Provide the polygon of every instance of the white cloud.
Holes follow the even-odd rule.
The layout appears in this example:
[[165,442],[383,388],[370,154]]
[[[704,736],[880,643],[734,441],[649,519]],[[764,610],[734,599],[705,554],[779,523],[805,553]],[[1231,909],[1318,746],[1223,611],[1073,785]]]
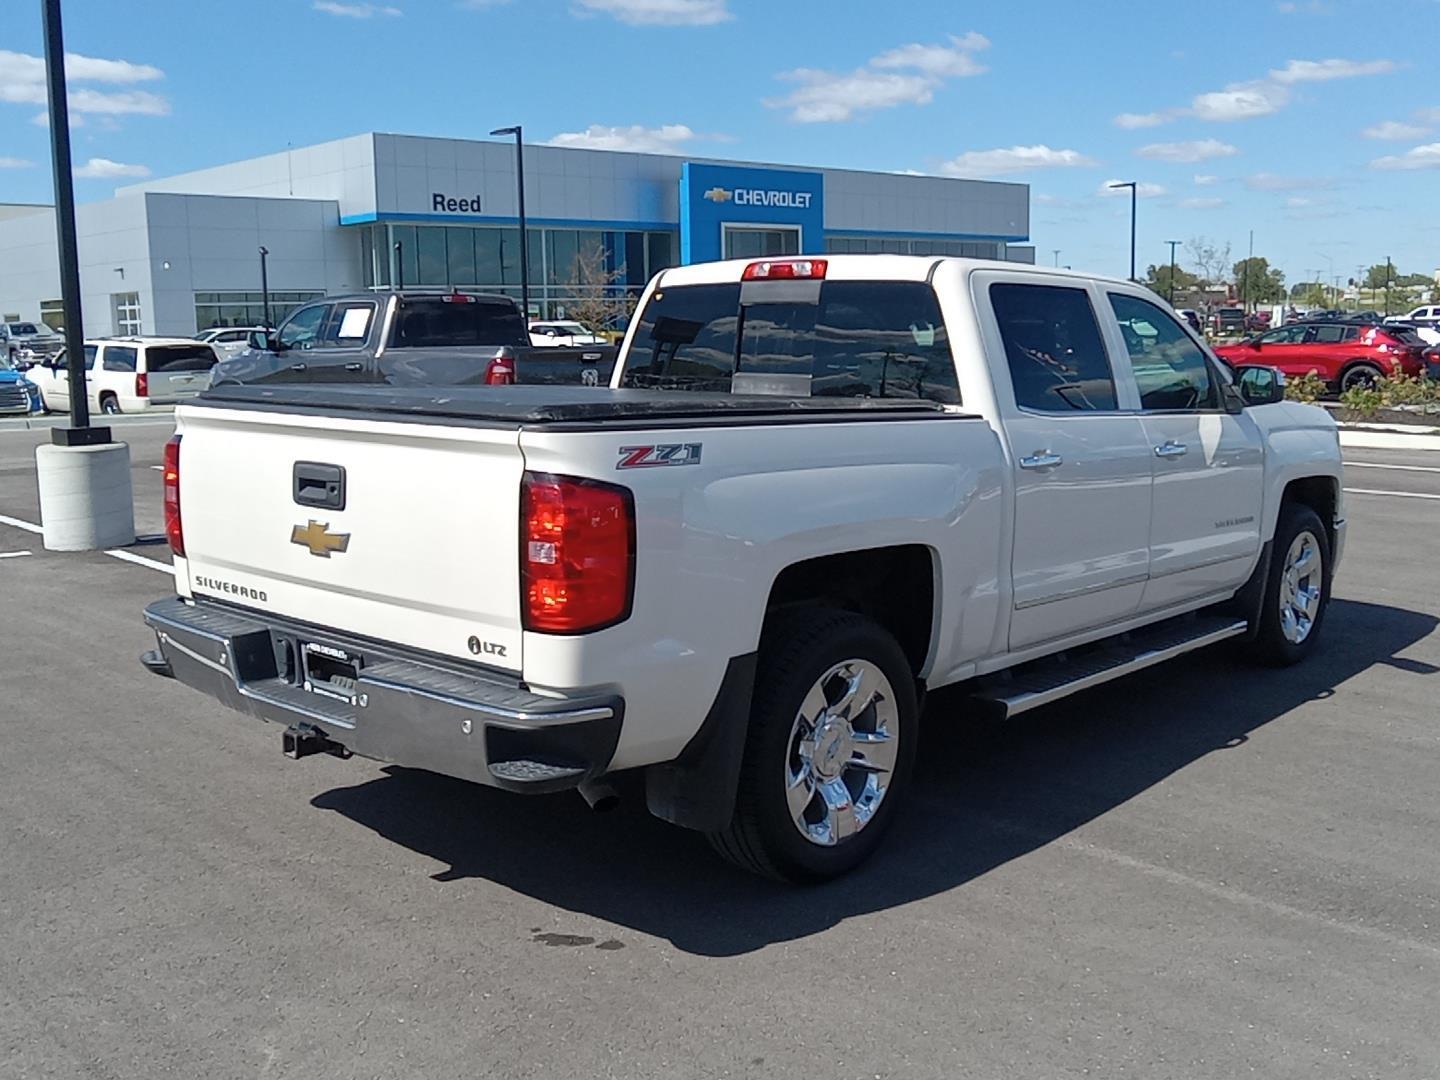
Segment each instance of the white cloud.
[[1429,129],[1423,126],[1396,121],[1386,120],[1365,129],[1360,133],[1367,138],[1385,140],[1409,140],[1421,138],[1428,133]]
[[[166,115],[170,109],[168,101],[157,94],[140,90],[106,91],[74,85],[87,82],[114,85],[129,85],[163,78],[164,72],[152,65],[66,53],[66,67],[69,109],[72,114],[90,113],[116,115],[125,114]],[[18,104],[45,105],[47,101],[44,59],[38,56],[0,49],[0,102]]]
[[1185,209],[1204,210],[1218,209],[1227,205],[1227,200],[1217,197],[1187,197],[1179,201],[1178,206]]
[[1398,70],[1399,65],[1390,60],[1357,61],[1333,58],[1316,61],[1290,60],[1284,68],[1269,71],[1269,79],[1280,84],[1292,84],[1301,82],[1322,81],[1385,74]]
[[1302,208],[1310,206],[1314,204],[1314,200],[1308,197],[1302,196],[1290,196],[1285,201],[1285,207],[1293,209]]
[[0,169],[12,169],[33,167],[34,163],[28,160],[14,157],[0,157]]
[[312,4],[313,10],[341,17],[365,20],[376,16],[399,17],[404,13],[400,9],[392,6],[383,6],[368,2],[360,3],[342,3],[335,0],[315,0]]
[[1415,114],[1418,119],[1423,122],[1440,124],[1440,107],[1418,109]]
[[992,43],[981,34],[972,31],[963,36],[949,35],[950,45],[907,44],[881,53],[869,62],[872,67],[884,69],[912,69],[937,78],[969,77],[983,73],[988,70],[974,58],[973,53],[987,49]]
[[1156,112],[1149,113],[1122,113],[1113,118],[1113,123],[1117,126],[1124,129],[1136,129],[1152,127],[1167,123],[1172,117],[1166,113]]
[[1188,113],[1202,120],[1225,122],[1254,118],[1274,113],[1289,102],[1289,92],[1285,87],[1261,81],[1229,84],[1222,90],[1199,94],[1193,98]]
[[146,177],[150,175],[150,171],[146,166],[116,162],[105,158],[93,157],[84,165],[74,169],[74,176],[82,178]]
[[634,25],[700,26],[717,24],[733,18],[725,0],[577,0],[577,10],[583,14],[608,14],[623,22]]
[[1328,188],[1334,186],[1334,181],[1324,177],[1300,176],[1285,176],[1267,172],[1261,172],[1245,177],[1245,186],[1252,191],[1287,191],[1310,190]]
[[[1105,182],[1098,188],[1096,194],[1102,197],[1130,197],[1130,191],[1128,187],[1118,188],[1110,186],[1124,181],[1113,179]],[[1167,194],[1167,189],[1161,185],[1147,182],[1141,182],[1137,184],[1136,193],[1139,198],[1152,198]]]
[[789,94],[763,101],[767,107],[789,109],[792,119],[801,122],[835,122],[853,119],[856,114],[908,104],[928,104],[947,79],[976,76],[988,70],[971,55],[990,46],[989,39],[973,31],[963,36],[949,35],[949,44],[934,45],[914,43],[887,50],[871,58],[866,65],[849,72],[802,68],[780,73],[777,77],[800,85]]
[[1383,170],[1413,170],[1435,168],[1440,168],[1440,141],[1415,147],[1402,154],[1385,156],[1372,161],[1370,167]]
[[943,175],[962,177],[984,177],[1027,172],[1039,169],[1082,167],[1092,167],[1099,163],[1074,149],[1053,149],[1044,144],[1031,146],[1018,146],[981,151],[967,151],[941,164],[940,170]]
[[1147,159],[1179,163],[1194,163],[1211,159],[1233,156],[1239,153],[1238,147],[1213,139],[1180,142],[1156,143],[1141,147],[1135,151],[1137,155]]
[[653,153],[681,153],[685,144],[698,139],[719,139],[723,137],[699,135],[685,124],[672,124],[648,128],[640,125],[611,126],[591,125],[583,131],[559,133],[546,141],[548,145],[566,147]]
[[1196,174],[1193,178],[1193,182],[1198,186],[1210,186],[1219,182],[1219,177],[1214,175],[1206,174]]

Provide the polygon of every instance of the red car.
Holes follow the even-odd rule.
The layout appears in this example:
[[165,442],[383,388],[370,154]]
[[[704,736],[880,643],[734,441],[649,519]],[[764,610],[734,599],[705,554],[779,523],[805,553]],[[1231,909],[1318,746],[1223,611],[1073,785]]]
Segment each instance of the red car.
[[1218,346],[1214,351],[1232,367],[1244,364],[1274,366],[1289,376],[1299,377],[1313,372],[1325,380],[1333,390],[1344,391],[1399,372],[1415,377],[1425,373],[1424,341],[1408,328],[1341,322],[1293,323],[1252,337],[1232,345]]

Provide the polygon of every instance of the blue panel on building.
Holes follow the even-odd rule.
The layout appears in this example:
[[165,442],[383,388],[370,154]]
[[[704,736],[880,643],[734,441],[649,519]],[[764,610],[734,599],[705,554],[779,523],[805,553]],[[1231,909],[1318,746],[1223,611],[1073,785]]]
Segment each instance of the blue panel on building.
[[766,169],[687,162],[682,165],[680,201],[681,262],[687,264],[724,258],[723,238],[724,226],[769,225],[797,226],[800,230],[800,252],[819,254],[824,252],[824,189],[822,172]]

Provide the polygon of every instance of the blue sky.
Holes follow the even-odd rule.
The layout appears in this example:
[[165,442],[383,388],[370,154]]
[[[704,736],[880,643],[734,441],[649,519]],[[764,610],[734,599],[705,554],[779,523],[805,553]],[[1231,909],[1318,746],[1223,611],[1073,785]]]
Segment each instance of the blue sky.
[[[66,0],[67,48],[86,60],[71,62],[78,198],[99,200],[135,175],[164,175],[370,130],[478,138],[495,126],[524,123],[528,139],[790,163],[987,177],[1032,184],[1032,236],[1041,260],[1123,275],[1128,269],[1128,198],[1099,194],[1110,179],[1141,180],[1139,262],[1165,261],[1167,240],[1208,237],[1243,256],[1253,228],[1256,248],[1296,282],[1318,271],[1343,278],[1389,254],[1405,273],[1440,267],[1440,0],[1215,0],[1203,5],[1058,0],[975,3],[962,0],[506,0]],[[41,54],[38,4],[15,2],[8,13],[0,67],[0,201],[49,201],[48,141],[34,59]]]

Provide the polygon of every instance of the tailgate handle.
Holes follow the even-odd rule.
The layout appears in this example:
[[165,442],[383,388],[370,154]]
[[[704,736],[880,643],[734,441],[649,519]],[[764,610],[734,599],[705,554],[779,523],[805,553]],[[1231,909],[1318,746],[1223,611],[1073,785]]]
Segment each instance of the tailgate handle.
[[295,462],[293,470],[293,498],[295,503],[303,506],[341,510],[345,508],[346,499],[344,467],[312,462]]

